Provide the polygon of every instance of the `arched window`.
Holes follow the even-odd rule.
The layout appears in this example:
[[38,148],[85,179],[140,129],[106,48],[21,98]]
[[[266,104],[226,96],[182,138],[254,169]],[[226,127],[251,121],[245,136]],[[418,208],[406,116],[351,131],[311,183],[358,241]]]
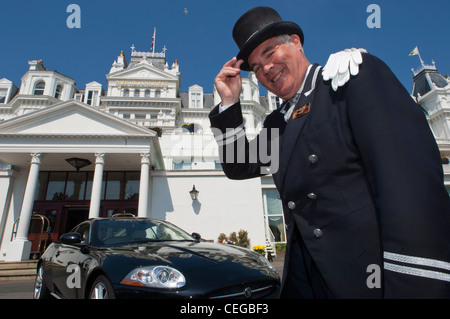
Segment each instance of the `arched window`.
[[40,81],[36,83],[34,91],[34,95],[43,95],[44,93],[45,86],[45,82],[44,81]]
[[140,95],[140,90],[139,89],[135,89],[134,92],[134,97],[139,97]]
[[161,96],[161,91],[160,90],[156,90],[155,92],[155,96],[156,98],[160,98]]
[[129,89],[125,89],[123,92],[123,96],[126,97],[130,96],[129,95]]
[[55,92],[55,96],[54,97],[58,99],[60,99],[63,88],[61,85],[57,85]]

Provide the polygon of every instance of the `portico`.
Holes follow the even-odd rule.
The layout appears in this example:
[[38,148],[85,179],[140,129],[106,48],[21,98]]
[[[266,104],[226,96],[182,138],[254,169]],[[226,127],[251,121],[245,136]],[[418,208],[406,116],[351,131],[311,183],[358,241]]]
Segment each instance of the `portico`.
[[[2,200],[2,220],[0,226],[0,242],[4,259],[8,261],[28,260],[32,246],[28,233],[32,214],[38,212],[51,219],[53,228],[67,231],[71,220],[76,221],[78,215],[86,218],[105,216],[109,213],[130,209],[138,216],[150,217],[151,171],[163,169],[163,162],[158,140],[155,132],[96,109],[80,102],[70,100],[30,113],[0,123],[0,161],[9,165],[2,165],[0,182],[10,191],[10,197]],[[77,171],[65,159],[76,157],[89,160],[92,164]],[[132,194],[126,194],[127,188],[111,187],[116,193],[107,192],[108,182],[127,185]]]

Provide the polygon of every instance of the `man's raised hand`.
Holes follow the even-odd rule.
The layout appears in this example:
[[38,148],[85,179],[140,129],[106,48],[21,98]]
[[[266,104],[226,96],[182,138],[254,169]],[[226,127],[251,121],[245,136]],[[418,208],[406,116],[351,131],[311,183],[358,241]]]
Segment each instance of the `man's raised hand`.
[[240,72],[241,72],[240,67],[244,61],[243,60],[239,60],[235,57],[226,63],[225,63],[223,67],[215,79],[215,86],[217,91],[221,98],[223,106],[237,103],[239,100],[242,86]]

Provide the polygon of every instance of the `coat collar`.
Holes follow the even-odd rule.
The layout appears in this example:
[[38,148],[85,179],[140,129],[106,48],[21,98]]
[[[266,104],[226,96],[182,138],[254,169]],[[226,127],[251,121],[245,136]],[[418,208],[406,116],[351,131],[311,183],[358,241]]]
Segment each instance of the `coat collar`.
[[[293,149],[309,115],[309,110],[306,113],[306,107],[303,115],[297,117],[290,115],[290,116],[283,134],[280,147],[280,155],[279,178],[280,182],[279,187],[282,186],[287,170]],[[309,103],[308,109],[314,108],[312,101],[314,96],[313,92],[317,81],[318,74],[321,68],[318,64],[314,64],[307,76],[301,95],[296,104],[293,108],[291,114],[296,113],[296,110],[305,106]]]

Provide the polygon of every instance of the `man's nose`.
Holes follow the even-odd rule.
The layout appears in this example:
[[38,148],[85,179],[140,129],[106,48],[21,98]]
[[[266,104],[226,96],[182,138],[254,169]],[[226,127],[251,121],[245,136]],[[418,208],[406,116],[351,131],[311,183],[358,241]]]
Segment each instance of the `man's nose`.
[[266,63],[263,67],[263,71],[266,76],[270,71],[273,66],[273,63],[271,62]]

